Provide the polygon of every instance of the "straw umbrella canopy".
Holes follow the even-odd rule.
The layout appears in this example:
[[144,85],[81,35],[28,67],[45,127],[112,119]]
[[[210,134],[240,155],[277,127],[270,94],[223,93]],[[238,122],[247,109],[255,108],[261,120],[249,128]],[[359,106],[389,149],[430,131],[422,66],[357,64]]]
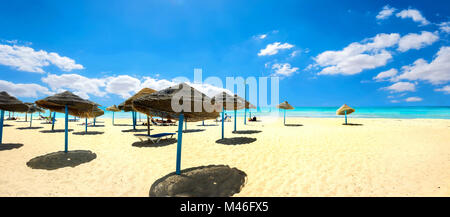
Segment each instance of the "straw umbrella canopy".
[[113,113],[112,118],[112,123],[114,126],[114,113],[120,111],[122,111],[115,105],[113,105],[106,108],[107,111],[111,111]]
[[7,92],[3,91],[1,92],[0,93],[0,139],[0,144],[2,143],[3,125],[4,115],[4,111],[20,112],[24,112],[28,111],[29,107],[21,101],[19,100],[15,97],[10,95]]
[[26,103],[29,107],[29,111],[28,109],[27,113],[30,113],[30,128],[32,127],[33,113],[38,112],[43,112],[41,113],[46,112],[41,108],[40,108],[33,103]]
[[69,114],[74,116],[81,117],[91,112],[93,108],[97,105],[90,101],[84,99],[68,91],[56,94],[34,102],[39,106],[43,108],[48,109],[55,112],[65,113],[65,151],[67,154],[68,148],[68,116]]
[[287,101],[283,101],[285,102],[279,104],[277,107],[277,108],[285,110],[284,111],[284,124],[285,126],[286,114],[286,110],[290,110],[294,109],[294,107],[290,105]]
[[[221,110],[234,110],[234,131],[236,131],[236,127],[237,111],[238,110],[246,108],[254,108],[254,106],[250,103],[244,99],[235,94],[234,96],[230,95],[225,92],[223,92],[218,94],[212,98],[212,103],[218,105],[223,109]],[[224,111],[222,111],[222,140],[224,137]]]
[[6,111],[17,112],[27,112],[29,108],[28,106],[21,101],[19,100],[15,97],[10,95],[5,91],[1,91],[0,94],[0,110]]
[[[182,137],[183,129],[182,125],[185,117],[189,120],[194,121],[210,119],[214,119],[219,116],[216,107],[210,103],[211,99],[206,95],[195,89],[185,83],[182,83],[177,85],[164,89],[154,93],[142,96],[132,101],[133,107],[136,110],[142,113],[149,115],[168,116],[179,120],[178,125],[177,153],[176,170],[176,174],[180,174]],[[177,106],[177,99],[179,103]]]
[[119,104],[119,106],[118,108],[126,112],[132,111],[133,129],[136,129],[136,112],[133,107],[132,104],[132,102],[133,100],[145,95],[153,93],[157,91],[150,88],[143,88],[138,92],[123,102],[124,103]]
[[345,115],[345,124],[347,124],[347,115],[352,113],[355,112],[355,109],[352,108],[345,104],[343,105],[336,111],[336,115]]

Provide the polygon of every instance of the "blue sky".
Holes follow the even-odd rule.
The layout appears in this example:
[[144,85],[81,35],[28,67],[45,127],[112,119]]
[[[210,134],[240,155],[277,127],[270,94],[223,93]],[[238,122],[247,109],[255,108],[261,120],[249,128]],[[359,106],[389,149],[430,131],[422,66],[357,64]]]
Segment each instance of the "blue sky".
[[[171,0],[165,1],[5,1],[0,9],[0,90],[5,90],[24,101],[32,101],[63,90],[69,90],[104,105],[119,104],[127,97],[143,87],[162,88],[171,84],[174,77],[183,76],[193,79],[194,68],[202,68],[203,77],[216,76],[224,79],[228,76],[280,76],[280,101],[288,100],[294,106],[339,106],[346,103],[352,106],[450,106],[450,50],[449,46],[450,24],[450,1],[241,1],[237,0],[219,1]],[[212,87],[204,87],[203,91],[218,91]]]

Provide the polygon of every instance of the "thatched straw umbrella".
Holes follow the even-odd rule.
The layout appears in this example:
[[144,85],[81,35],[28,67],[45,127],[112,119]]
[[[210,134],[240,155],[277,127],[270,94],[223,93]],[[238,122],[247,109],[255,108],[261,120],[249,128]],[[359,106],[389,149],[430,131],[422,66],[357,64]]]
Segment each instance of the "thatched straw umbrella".
[[113,113],[112,116],[112,123],[114,126],[114,113],[117,112],[122,111],[115,105],[111,106],[110,106],[106,108],[107,111],[111,111]]
[[352,108],[345,104],[343,105],[336,111],[336,115],[345,115],[345,124],[347,124],[347,114],[350,114],[354,112],[356,110]]
[[295,108],[289,104],[288,103],[287,101],[282,102],[284,103],[280,103],[277,107],[277,108],[285,110],[284,111],[284,124],[285,126],[286,114],[286,110],[291,110]]
[[133,108],[137,111],[151,116],[151,115],[163,117],[170,117],[179,121],[178,126],[177,152],[176,173],[180,175],[181,151],[183,127],[183,122],[185,117],[191,121],[197,121],[210,119],[214,119],[219,116],[217,110],[218,108],[210,103],[211,99],[206,95],[195,89],[185,83],[182,83],[154,93],[142,96],[132,101]]
[[30,113],[30,128],[32,127],[33,113],[38,112],[46,112],[41,108],[38,107],[33,103],[32,102],[30,106],[29,104],[29,111],[28,109],[27,113]]
[[88,119],[89,118],[94,118],[94,127],[95,125],[95,118],[96,118],[104,114],[104,111],[98,107],[96,106],[94,106],[91,111],[84,113],[79,116],[81,118],[85,118],[85,133],[87,133]]
[[68,148],[68,114],[75,116],[81,117],[87,113],[91,112],[95,104],[87,100],[85,100],[78,96],[68,91],[56,94],[34,102],[39,106],[48,110],[61,113],[65,113],[65,151],[67,154]]
[[21,101],[5,92],[6,91],[1,91],[3,92],[0,92],[0,138],[0,144],[2,144],[3,125],[4,117],[4,111],[23,112],[24,112],[28,111],[29,107]]
[[136,130],[137,115],[132,105],[132,101],[142,96],[154,93],[157,91],[150,88],[143,88],[138,92],[119,105],[119,107],[118,108],[125,111],[126,112],[130,111],[132,112],[133,124],[133,129]]
[[246,108],[255,107],[247,101],[237,95],[232,96],[226,93],[227,92],[223,92],[218,94],[212,98],[212,103],[217,105],[221,107],[222,109],[222,140],[224,137],[224,111],[227,110],[234,110],[234,133],[236,130],[236,126],[237,110],[243,109]]

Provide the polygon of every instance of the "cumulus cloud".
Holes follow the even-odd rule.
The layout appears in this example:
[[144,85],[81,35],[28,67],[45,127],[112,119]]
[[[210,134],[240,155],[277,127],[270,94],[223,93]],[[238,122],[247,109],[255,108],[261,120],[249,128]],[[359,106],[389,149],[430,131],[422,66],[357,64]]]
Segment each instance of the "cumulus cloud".
[[258,56],[269,56],[277,54],[280,51],[278,50],[290,49],[294,47],[294,45],[287,43],[282,44],[279,42],[274,42],[276,43],[268,44],[266,47],[266,48],[260,50],[260,51],[258,54]]
[[415,49],[417,50],[429,45],[430,45],[439,39],[439,37],[437,33],[433,33],[425,31],[422,31],[421,34],[410,33],[402,37],[399,42],[398,49],[399,51],[403,52],[407,51],[411,49]]
[[382,89],[388,90],[392,92],[403,92],[407,91],[414,92],[416,90],[415,85],[415,84],[408,82],[398,82],[391,85],[392,86],[385,87]]
[[431,23],[421,14],[421,12],[415,9],[405,9],[396,14],[396,16],[401,18],[403,19],[410,18],[414,21],[420,23],[422,24],[420,25],[427,25]]
[[450,21],[446,22],[443,22],[439,24],[438,25],[441,31],[446,33],[450,33]]
[[340,51],[325,51],[314,58],[318,66],[324,67],[318,74],[333,74],[352,75],[357,74],[366,69],[372,69],[377,67],[386,65],[387,61],[391,59],[393,55],[384,48],[392,47],[397,44],[400,38],[400,35],[396,33],[386,34],[382,33],[375,36],[376,37],[365,39],[362,43],[356,42],[352,43]]
[[435,91],[445,92],[443,93],[447,94],[450,94],[450,85],[447,85],[441,88],[435,89]]
[[288,63],[280,64],[277,63],[272,66],[272,67],[275,71],[274,75],[277,76],[290,76],[294,73],[300,68],[296,67],[290,67],[292,66]]
[[0,80],[0,91],[5,91],[12,95],[16,97],[30,97],[35,98],[39,97],[37,96],[42,94],[47,95],[52,94],[52,92],[47,88],[37,84],[31,83],[26,84],[18,83],[13,83],[8,81],[2,80]]
[[100,87],[104,87],[106,82],[105,79],[88,78],[77,74],[61,74],[63,75],[48,74],[47,77],[41,78],[42,82],[46,83],[52,90],[56,91],[62,89],[73,91],[75,95],[76,94],[83,98],[88,99],[90,94],[101,97],[105,96],[107,92],[100,90]]
[[445,46],[440,48],[435,57],[430,63],[423,59],[419,59],[415,61],[412,65],[402,67],[402,74],[397,77],[398,80],[404,79],[407,80],[422,80],[427,81],[435,85],[444,83],[450,81],[450,47]]
[[10,45],[0,44],[0,64],[12,67],[20,71],[32,72],[39,73],[45,73],[43,68],[50,65],[54,65],[60,69],[64,71],[71,71],[75,69],[81,69],[85,68],[81,65],[74,62],[74,60],[67,57],[63,57],[56,53],[52,52],[48,53],[48,52],[42,50],[36,51],[30,47],[15,45]]
[[121,76],[107,78],[106,86],[105,90],[109,93],[112,93],[120,96],[125,99],[129,97],[134,93],[140,90],[141,84],[140,80],[136,78],[126,75],[119,75]]
[[398,72],[398,70],[393,68],[392,69],[385,71],[382,72],[377,75],[378,76],[373,77],[374,80],[379,81],[385,81],[386,79],[394,77]]
[[385,5],[387,6],[384,6],[382,10],[380,11],[376,17],[378,19],[386,19],[390,17],[394,12],[396,9],[392,7],[388,6],[390,5]]
[[404,100],[407,102],[419,102],[423,100],[422,98],[418,97],[409,97]]

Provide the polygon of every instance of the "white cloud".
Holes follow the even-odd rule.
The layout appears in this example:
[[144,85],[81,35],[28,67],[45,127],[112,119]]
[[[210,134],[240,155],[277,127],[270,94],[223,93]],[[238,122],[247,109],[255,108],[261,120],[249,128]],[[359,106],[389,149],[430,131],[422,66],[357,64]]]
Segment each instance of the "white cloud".
[[141,81],[136,78],[126,75],[119,75],[121,76],[107,78],[106,88],[105,89],[108,93],[112,93],[120,96],[125,99],[129,97],[134,93],[140,90],[141,86]]
[[400,35],[396,33],[387,34],[381,33],[383,34],[378,34],[374,37],[363,40],[364,43],[355,42],[350,44],[342,50],[338,51],[326,51],[320,54],[314,59],[318,66],[325,67],[318,74],[335,74],[352,75],[357,74],[366,69],[372,69],[377,67],[386,65],[387,61],[391,59],[392,55],[385,48],[394,46],[400,40]]
[[392,7],[391,7],[388,5],[384,6],[383,8],[376,17],[378,19],[386,19],[391,16],[396,9]]
[[443,22],[439,24],[438,25],[441,31],[446,33],[450,33],[450,21],[446,22]]
[[273,64],[272,69],[276,70],[275,71],[274,75],[277,76],[281,75],[284,76],[289,76],[296,72],[299,68],[297,67],[290,67],[292,66],[288,63],[281,64],[275,63],[277,64]]
[[420,25],[427,25],[431,23],[423,16],[422,16],[421,12],[415,9],[405,9],[396,14],[396,16],[401,18],[403,19],[410,18],[414,21],[420,23],[422,24]]
[[389,90],[392,92],[402,92],[409,91],[414,92],[416,90],[415,85],[415,84],[408,82],[398,82],[391,85],[392,86],[385,87],[382,89]]
[[258,36],[259,39],[263,39],[267,37],[267,34],[262,34]]
[[377,75],[378,76],[373,77],[374,80],[379,81],[383,81],[389,78],[391,78],[395,76],[398,72],[398,70],[393,68],[392,69],[385,71],[382,72]]
[[280,42],[274,42],[276,43],[268,44],[266,47],[266,48],[260,50],[260,51],[258,54],[258,56],[268,56],[277,54],[279,51],[280,50],[286,49],[290,49],[295,46],[288,43],[281,44]]
[[220,93],[225,92],[231,95],[233,95],[233,93],[227,89],[226,89],[219,87],[214,86],[210,84],[205,83],[201,84],[186,82],[189,85],[198,90],[206,95],[210,97],[214,97],[216,95]]
[[5,91],[12,95],[16,97],[28,97],[37,98],[39,94],[40,96],[41,94],[48,95],[53,93],[47,88],[37,84],[31,83],[27,84],[23,84],[19,83],[18,84],[3,80],[0,80],[0,91]]
[[422,98],[418,97],[409,97],[404,100],[407,102],[419,102],[423,100]]
[[445,93],[446,94],[450,94],[450,85],[447,85],[441,88],[435,89],[435,91],[440,91]]
[[439,37],[437,33],[433,33],[425,31],[423,31],[419,34],[411,33],[404,36],[399,40],[398,50],[402,52],[403,52],[407,51],[411,49],[415,49],[417,50],[422,48],[428,45],[430,45],[439,39]]
[[105,79],[88,78],[77,74],[61,74],[63,75],[48,74],[47,76],[41,79],[44,83],[48,84],[51,89],[55,91],[60,89],[64,89],[72,91],[76,94],[83,98],[88,99],[89,95],[87,94],[92,94],[96,96],[102,97],[106,95],[106,92],[100,90],[100,87],[104,87],[106,82]]
[[43,68],[52,64],[64,71],[70,71],[76,69],[83,69],[83,66],[79,64],[76,64],[74,60],[67,57],[62,57],[58,54],[53,52],[48,53],[48,52],[42,50],[36,51],[32,48],[24,46],[14,45],[4,45],[0,44],[0,64],[12,67],[18,70],[23,71],[41,73],[45,72]]
[[297,50],[293,51],[290,55],[290,57],[294,57],[298,55],[300,52],[299,50]]
[[401,101],[397,100],[390,100],[391,103],[399,103]]
[[450,81],[450,47],[441,47],[437,53],[435,58],[429,63],[423,59],[419,59],[415,61],[412,65],[408,66],[402,66],[402,74],[397,77],[398,80],[404,79],[409,80],[422,80],[427,81],[433,84],[442,84],[446,82]]

